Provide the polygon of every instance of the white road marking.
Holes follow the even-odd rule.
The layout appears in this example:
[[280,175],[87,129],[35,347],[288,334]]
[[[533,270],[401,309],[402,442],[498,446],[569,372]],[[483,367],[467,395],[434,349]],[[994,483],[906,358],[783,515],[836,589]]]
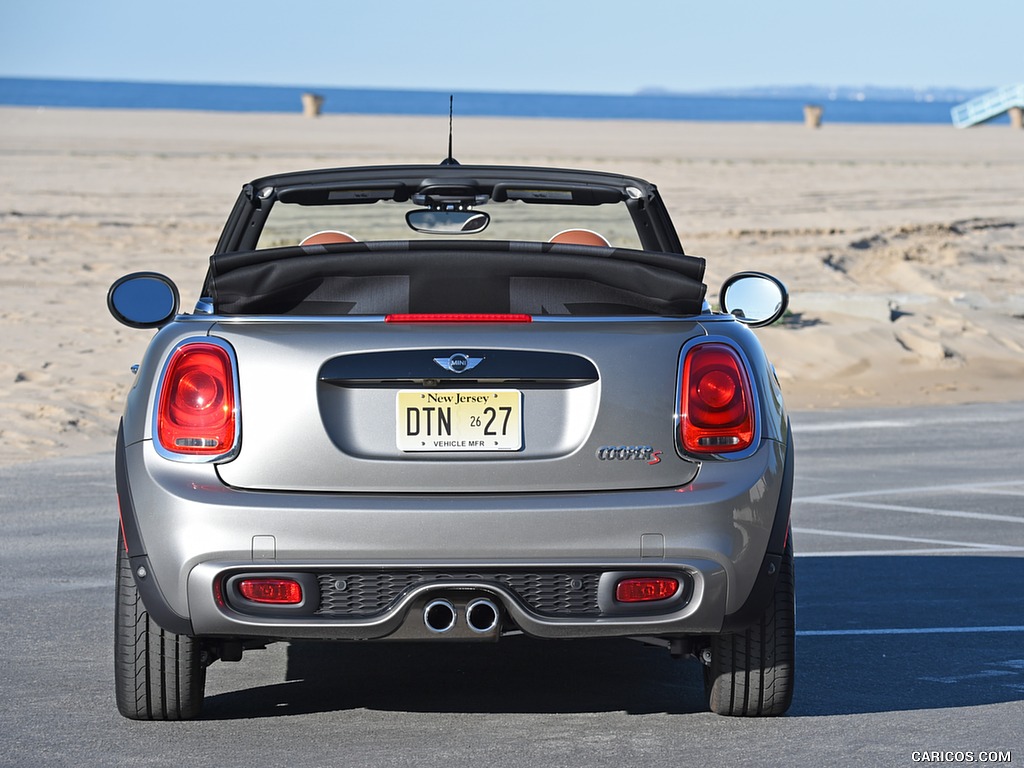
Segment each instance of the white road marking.
[[979,493],[1014,496],[1024,495],[1024,481],[1013,481],[909,487],[872,490],[799,497],[793,499],[794,503],[813,503],[873,510],[1001,522],[1005,523],[1024,524],[1024,516],[1006,515],[883,503],[867,501],[867,499],[880,496],[909,495],[928,493]]
[[976,673],[969,673],[958,676],[936,677],[929,676],[919,677],[918,680],[948,684],[957,684],[966,681],[988,679],[995,677],[1016,677],[1017,673],[1006,670],[984,670]]
[[989,668],[957,675],[939,676],[923,676],[916,678],[921,681],[952,685],[957,685],[967,682],[992,680],[1004,688],[1009,688],[1019,691],[1024,691],[1024,686],[1017,682],[1021,677],[1021,673],[1024,669],[1021,660],[1010,660],[985,664]]
[[932,427],[943,424],[978,424],[995,423],[1002,424],[1021,420],[1021,415],[1014,413],[997,416],[981,415],[959,415],[950,417],[893,419],[854,421],[839,421],[802,424],[798,419],[793,425],[793,430],[796,434],[822,432],[846,431],[864,429],[903,429],[921,426]]
[[916,422],[895,420],[877,420],[873,421],[860,421],[826,422],[816,424],[794,425],[793,430],[797,434],[820,432],[847,431],[869,429],[903,428],[911,426]]
[[987,554],[1003,552],[1012,553],[1019,553],[1023,549],[1014,547],[981,550],[975,547],[963,548],[948,548],[885,549],[869,550],[813,551],[801,551],[796,553],[796,557],[801,558],[820,557],[869,557],[892,556],[930,555],[976,554],[981,553]]
[[996,495],[1020,497],[1024,497],[1024,484],[1021,484],[1021,490],[1014,490],[998,488],[975,488],[969,492],[986,495]]
[[874,628],[852,629],[822,630],[797,630],[796,635],[800,637],[857,636],[899,635],[942,634],[995,633],[1024,633],[1024,625],[1006,625],[1004,626],[944,627],[902,628]]
[[[927,493],[959,492],[963,493],[982,492],[998,492],[991,489],[1016,488],[1024,489],[1024,481],[1020,480],[1011,481],[921,486],[916,486],[901,488],[879,489],[831,494],[824,494],[794,498],[794,502],[806,502],[811,503],[826,502],[842,499],[852,499],[876,496],[907,495]],[[1015,491],[1010,495],[1018,495]]]
[[875,510],[900,512],[967,519],[984,520],[1024,524],[1024,516],[999,515],[986,513],[978,513],[954,510],[946,510],[922,507],[914,507],[903,505],[885,504],[836,498],[827,502],[833,505]]
[[[921,543],[966,548],[1001,550],[1006,548],[1002,545],[997,545],[982,543],[941,540],[926,538],[879,534],[870,534],[799,527],[793,529],[794,533],[828,536]],[[1024,547],[1011,547],[1011,549],[1018,549],[1024,551]]]

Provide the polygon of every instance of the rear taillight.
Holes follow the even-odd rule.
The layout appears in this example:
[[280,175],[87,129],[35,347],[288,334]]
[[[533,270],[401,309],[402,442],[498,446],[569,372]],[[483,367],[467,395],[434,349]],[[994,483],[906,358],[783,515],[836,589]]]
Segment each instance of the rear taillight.
[[206,341],[186,343],[175,350],[167,365],[162,383],[156,418],[156,436],[160,446],[166,451],[179,455],[212,458],[226,455],[234,449],[237,433],[236,393],[231,355],[225,347]]
[[754,408],[746,369],[738,353],[728,345],[720,343],[705,343],[694,347],[685,355],[681,381],[679,435],[683,450],[694,453],[723,453],[744,450],[753,443],[755,430]]

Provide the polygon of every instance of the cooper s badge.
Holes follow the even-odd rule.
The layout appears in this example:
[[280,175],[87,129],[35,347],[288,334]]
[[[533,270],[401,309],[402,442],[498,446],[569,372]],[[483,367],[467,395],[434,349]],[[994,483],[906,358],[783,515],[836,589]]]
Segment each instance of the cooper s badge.
[[636,445],[634,446],[602,446],[597,449],[596,456],[600,461],[644,461],[650,465],[660,464],[662,451],[648,445]]

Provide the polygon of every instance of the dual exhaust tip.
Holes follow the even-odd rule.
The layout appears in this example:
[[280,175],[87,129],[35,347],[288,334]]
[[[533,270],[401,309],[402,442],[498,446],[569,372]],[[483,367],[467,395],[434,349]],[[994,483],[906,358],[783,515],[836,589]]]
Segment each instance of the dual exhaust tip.
[[[465,608],[466,623],[471,631],[480,635],[494,632],[500,624],[500,612],[497,606],[492,600],[485,598],[477,598],[470,601]],[[423,620],[427,630],[435,634],[444,634],[454,629],[458,620],[458,612],[455,605],[447,599],[439,598],[431,601],[423,608]]]

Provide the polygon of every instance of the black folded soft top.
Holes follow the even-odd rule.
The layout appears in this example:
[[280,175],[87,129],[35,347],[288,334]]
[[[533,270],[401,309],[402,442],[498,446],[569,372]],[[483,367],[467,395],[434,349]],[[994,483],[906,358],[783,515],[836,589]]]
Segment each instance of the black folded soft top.
[[221,253],[212,256],[204,293],[213,300],[215,313],[231,315],[375,315],[395,313],[522,313],[534,315],[594,315],[645,314],[673,316],[700,314],[705,294],[703,259],[685,254],[548,243],[505,241],[444,241],[369,242],[291,247]]

